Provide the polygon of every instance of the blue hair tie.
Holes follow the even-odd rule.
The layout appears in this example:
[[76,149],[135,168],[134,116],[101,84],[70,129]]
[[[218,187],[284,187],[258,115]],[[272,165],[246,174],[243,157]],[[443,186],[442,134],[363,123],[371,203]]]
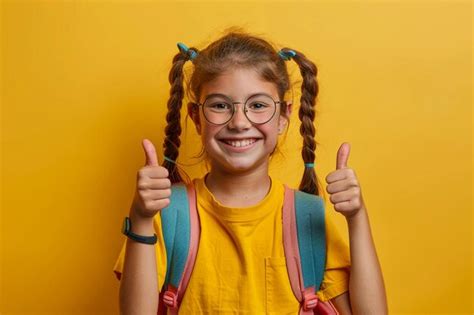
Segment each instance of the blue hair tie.
[[296,56],[296,52],[292,50],[285,51],[281,50],[278,53],[283,60],[289,60],[294,57]]
[[177,163],[173,160],[165,156],[164,155],[164,160],[165,160],[172,163],[176,164]]
[[180,42],[178,44],[177,42],[178,49],[183,53],[185,53],[189,55],[191,61],[192,60],[196,57],[197,57],[198,53],[192,49],[190,49],[184,44]]
[[314,163],[306,163],[304,164],[306,168],[314,168]]

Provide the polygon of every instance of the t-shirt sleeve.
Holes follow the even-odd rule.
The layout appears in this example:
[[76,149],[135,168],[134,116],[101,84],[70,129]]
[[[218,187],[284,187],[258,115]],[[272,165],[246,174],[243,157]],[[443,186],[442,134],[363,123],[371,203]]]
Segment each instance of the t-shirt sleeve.
[[326,301],[335,297],[349,290],[349,286],[350,268],[351,264],[350,259],[350,249],[348,243],[342,237],[331,217],[326,212],[326,217],[325,221],[326,225],[326,240],[327,248],[326,267],[321,287],[317,294],[322,301]]
[[[167,261],[166,253],[166,249],[162,232],[161,225],[161,217],[158,213],[154,218],[154,228],[157,235],[157,242],[154,246],[156,251],[157,277],[158,287],[160,291],[163,285],[166,273]],[[113,270],[117,279],[120,280],[123,269],[124,262],[127,244],[127,239],[125,235],[125,239],[118,257],[115,263]]]

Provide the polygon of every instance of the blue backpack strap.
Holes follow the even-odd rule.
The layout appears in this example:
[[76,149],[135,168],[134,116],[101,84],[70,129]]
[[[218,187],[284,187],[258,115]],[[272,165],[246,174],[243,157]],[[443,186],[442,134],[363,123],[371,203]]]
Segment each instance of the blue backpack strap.
[[[194,265],[194,258],[189,255],[192,244],[191,238],[192,230],[189,194],[188,189],[194,194],[194,187],[187,188],[183,183],[172,184],[170,202],[169,206],[161,210],[162,228],[167,256],[167,269],[162,291],[159,302],[163,301],[170,310],[171,313],[176,313],[182,296],[178,296],[178,291],[181,287],[184,273],[189,264],[190,259]],[[165,311],[163,305],[160,306],[158,314]],[[195,196],[193,195],[193,201],[195,203]]]
[[313,287],[318,291],[322,282],[326,263],[326,246],[325,223],[325,213],[324,204],[322,198],[318,196],[301,191],[295,191],[295,196],[296,218],[298,243],[300,251],[301,263],[304,286],[304,288]]
[[283,207],[283,239],[287,268],[291,286],[293,293],[300,303],[300,315],[314,314],[327,315],[339,314],[330,301],[324,302],[320,301],[316,293],[320,288],[324,275],[326,260],[326,247],[325,214],[323,200],[318,196],[292,189],[285,185],[285,193]]

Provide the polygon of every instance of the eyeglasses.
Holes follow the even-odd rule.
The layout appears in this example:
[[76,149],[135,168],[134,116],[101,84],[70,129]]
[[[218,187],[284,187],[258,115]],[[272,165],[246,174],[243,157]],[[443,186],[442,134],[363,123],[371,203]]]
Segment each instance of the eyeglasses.
[[[203,103],[197,103],[198,106],[202,106],[205,119],[209,122],[216,125],[223,125],[230,121],[234,115],[236,111],[235,105],[243,102],[235,102],[227,96],[222,94],[209,94]],[[244,103],[243,111],[245,115],[250,122],[254,124],[264,124],[271,120],[276,111],[276,105],[279,104],[284,103],[284,101],[276,101],[268,95],[263,93],[259,93],[250,96]]]

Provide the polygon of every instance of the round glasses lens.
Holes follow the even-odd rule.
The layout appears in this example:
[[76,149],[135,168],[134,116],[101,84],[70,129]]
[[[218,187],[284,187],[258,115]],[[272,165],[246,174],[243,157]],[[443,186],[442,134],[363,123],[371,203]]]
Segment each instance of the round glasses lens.
[[222,96],[213,96],[206,99],[203,105],[203,112],[206,119],[210,122],[216,124],[222,124],[228,121],[232,117],[233,111],[232,101]]
[[251,122],[259,124],[265,123],[270,120],[273,116],[276,110],[276,106],[274,101],[271,97],[264,95],[256,95],[247,100],[245,108],[246,108],[246,113],[247,117]]

